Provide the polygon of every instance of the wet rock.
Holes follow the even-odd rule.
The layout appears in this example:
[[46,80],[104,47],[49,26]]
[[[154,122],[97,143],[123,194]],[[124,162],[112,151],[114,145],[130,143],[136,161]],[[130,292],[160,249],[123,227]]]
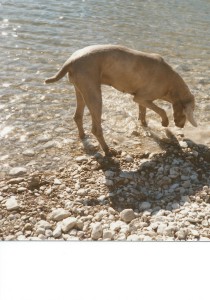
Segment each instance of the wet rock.
[[9,172],[9,175],[12,176],[16,176],[25,175],[27,173],[27,169],[23,167],[16,167],[12,168]]
[[14,210],[18,210],[20,207],[19,203],[18,202],[18,201],[15,196],[13,196],[9,197],[6,201],[5,206],[6,204],[6,209],[9,211]]
[[57,222],[69,217],[71,214],[70,212],[62,208],[59,208],[54,210],[53,209],[52,213],[49,214],[48,217],[50,219]]
[[134,219],[136,218],[134,211],[131,209],[123,209],[125,210],[121,211],[120,215],[120,219],[125,222],[130,222]]
[[139,209],[142,210],[146,210],[151,208],[151,203],[146,201],[139,204]]

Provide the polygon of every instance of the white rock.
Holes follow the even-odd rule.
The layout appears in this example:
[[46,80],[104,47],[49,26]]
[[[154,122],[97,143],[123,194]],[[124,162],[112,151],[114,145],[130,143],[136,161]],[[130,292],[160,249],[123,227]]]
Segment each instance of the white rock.
[[70,212],[62,208],[58,208],[58,209],[53,210],[52,213],[49,214],[49,218],[55,221],[60,221],[70,216],[71,214]]
[[126,239],[126,235],[123,233],[119,233],[118,237],[117,235],[117,240],[121,241],[125,241]]
[[77,194],[81,196],[85,196],[87,193],[87,189],[81,188],[79,188],[77,192]]
[[112,230],[108,230],[106,228],[103,232],[103,239],[108,239],[112,240],[114,235],[114,232]]
[[92,223],[92,228],[91,237],[93,240],[97,240],[102,237],[103,231],[101,224],[102,223],[97,222],[93,224]]
[[134,160],[132,156],[128,155],[126,155],[125,160],[128,162],[133,162]]
[[120,219],[126,222],[130,222],[134,219],[136,218],[135,214],[133,210],[134,209],[124,209],[124,210],[120,212]]
[[166,227],[163,232],[164,235],[170,237],[174,237],[174,234],[176,231],[177,230],[175,226],[170,226],[170,225]]
[[121,226],[120,232],[126,234],[127,236],[130,232],[130,225],[126,224],[125,224]]
[[22,175],[27,173],[27,169],[23,167],[15,167],[11,169],[9,173],[9,175],[13,176],[17,176]]
[[191,234],[195,237],[199,237],[200,234],[199,233],[197,230],[191,230]]
[[189,147],[188,146],[187,142],[183,141],[179,141],[179,143],[180,147],[185,148]]
[[35,227],[38,228],[43,228],[44,230],[51,229],[52,225],[48,222],[44,220],[40,220],[40,221],[36,223]]
[[66,239],[69,240],[74,241],[78,241],[79,239],[79,237],[74,236],[70,236]]
[[52,230],[48,229],[45,231],[45,236],[48,237],[52,237],[53,235],[53,234]]
[[32,149],[28,149],[22,152],[22,154],[26,156],[31,157],[35,155],[35,151]]
[[121,226],[125,225],[126,223],[123,222],[119,220],[115,222],[112,222],[110,225],[110,229],[114,231],[117,231],[121,229]]
[[67,232],[75,226],[77,222],[77,219],[74,217],[69,217],[65,219],[61,222],[61,227],[63,232],[65,233]]
[[56,178],[54,180],[54,185],[61,185],[62,182],[60,182],[62,181]]
[[202,235],[199,239],[199,241],[210,241],[210,239],[206,237],[202,237]]
[[79,163],[88,161],[88,157],[86,156],[79,156],[76,158],[76,162],[80,162]]
[[143,241],[152,241],[152,237],[148,236],[144,236]]
[[7,199],[5,204],[8,211],[15,210],[19,209],[20,207],[20,206],[15,196],[11,196],[11,197]]
[[157,234],[163,235],[166,228],[167,228],[167,224],[159,224],[157,230]]
[[81,220],[77,220],[76,227],[76,229],[81,230],[83,230],[84,224]]
[[138,235],[136,234],[131,234],[133,235],[129,235],[127,238],[127,241],[140,241],[140,239]]
[[139,209],[142,210],[146,210],[151,208],[151,203],[146,201],[139,204]]
[[53,232],[53,236],[54,238],[58,238],[62,235],[62,231],[61,224],[57,224],[57,225]]

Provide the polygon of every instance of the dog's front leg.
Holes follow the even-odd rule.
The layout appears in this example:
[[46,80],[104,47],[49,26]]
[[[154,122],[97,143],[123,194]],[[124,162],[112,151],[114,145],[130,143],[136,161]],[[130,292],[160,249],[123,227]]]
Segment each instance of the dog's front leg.
[[159,107],[150,100],[145,100],[141,98],[138,98],[138,96],[135,96],[134,99],[135,103],[136,102],[140,105],[146,108],[148,108],[154,111],[155,112],[161,117],[162,121],[162,126],[167,127],[169,125],[169,121],[167,116],[165,110],[163,110],[163,109]]

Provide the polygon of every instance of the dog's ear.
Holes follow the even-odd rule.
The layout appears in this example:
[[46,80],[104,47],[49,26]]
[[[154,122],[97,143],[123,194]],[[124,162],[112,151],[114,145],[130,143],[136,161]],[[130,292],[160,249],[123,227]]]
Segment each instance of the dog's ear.
[[183,110],[185,115],[186,115],[187,120],[195,127],[197,127],[197,122],[195,120],[193,115],[194,107],[193,103],[189,103],[185,105]]

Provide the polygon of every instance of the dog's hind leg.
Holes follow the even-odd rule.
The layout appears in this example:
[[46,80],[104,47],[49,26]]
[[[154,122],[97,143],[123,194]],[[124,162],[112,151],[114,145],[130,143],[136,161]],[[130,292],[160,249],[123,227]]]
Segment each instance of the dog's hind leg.
[[147,126],[146,117],[146,107],[143,106],[139,104],[139,115],[138,119],[139,121],[140,119],[142,126],[146,127]]
[[79,135],[80,139],[84,139],[85,138],[85,134],[83,126],[83,118],[85,106],[85,103],[83,99],[82,95],[76,87],[75,86],[75,91],[76,95],[77,105],[76,110],[74,116],[74,120],[78,128]]
[[83,97],[84,101],[88,108],[90,112],[92,120],[92,133],[97,139],[102,148],[106,155],[108,155],[108,156],[117,154],[117,153],[114,149],[110,149],[105,141],[101,124],[102,108],[102,97],[101,92],[100,85],[96,85],[95,82],[90,82],[86,79],[84,83],[84,80],[80,80],[78,86],[81,93]]

